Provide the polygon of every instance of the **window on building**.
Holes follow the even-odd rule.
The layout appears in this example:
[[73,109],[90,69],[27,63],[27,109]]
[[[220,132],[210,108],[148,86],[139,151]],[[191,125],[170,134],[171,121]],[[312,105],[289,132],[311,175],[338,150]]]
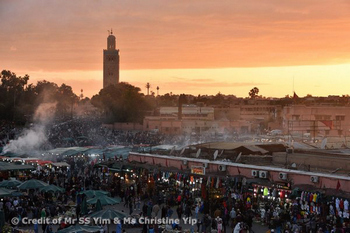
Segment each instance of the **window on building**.
[[300,115],[292,115],[292,120],[299,120],[300,119]]
[[331,120],[331,115],[315,115],[315,120]]
[[344,121],[345,120],[345,116],[343,116],[337,115],[336,118],[337,121]]

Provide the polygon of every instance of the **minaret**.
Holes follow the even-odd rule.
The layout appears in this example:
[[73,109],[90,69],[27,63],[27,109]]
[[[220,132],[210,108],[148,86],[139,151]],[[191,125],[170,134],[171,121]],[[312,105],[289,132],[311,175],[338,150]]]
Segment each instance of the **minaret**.
[[119,50],[116,50],[116,38],[113,34],[112,30],[111,30],[107,39],[107,49],[103,51],[103,88],[105,88],[110,85],[115,85],[120,82],[119,81],[119,66],[120,62],[119,57]]

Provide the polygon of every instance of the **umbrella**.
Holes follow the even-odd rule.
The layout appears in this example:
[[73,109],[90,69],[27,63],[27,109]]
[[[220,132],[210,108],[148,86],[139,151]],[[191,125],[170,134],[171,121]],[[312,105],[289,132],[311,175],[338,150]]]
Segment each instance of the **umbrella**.
[[298,192],[299,194],[300,190],[299,188],[294,188],[291,193],[291,197],[295,198],[298,197]]
[[91,198],[97,196],[101,196],[110,194],[108,193],[110,192],[99,190],[86,190],[79,193],[80,194],[84,194],[88,197]]
[[96,226],[80,225],[75,225],[58,231],[58,233],[66,233],[83,232],[99,232],[102,228],[103,227]]
[[11,193],[11,196],[14,197],[18,197],[23,196],[23,193],[18,191],[15,191]]
[[126,217],[126,214],[115,210],[113,209],[105,209],[107,210],[102,210],[94,213],[90,215],[88,215],[92,218],[110,219],[118,218],[121,219]]
[[99,200],[97,200],[96,205],[94,211],[95,209],[95,212],[103,210],[101,203],[101,201]]
[[[90,218],[106,219],[113,220],[113,222],[115,218],[122,219],[126,217],[126,214],[123,213],[112,209],[105,209],[107,210],[102,210],[94,213],[90,215]],[[108,224],[107,227],[108,227],[108,231],[106,232],[109,232],[109,225],[111,224]]]
[[87,203],[92,204],[96,204],[99,199],[100,201],[102,206],[103,205],[111,205],[118,204],[122,201],[121,200],[120,198],[113,198],[106,196],[102,195],[104,196],[98,196],[91,199],[87,201]]
[[65,191],[63,188],[53,185],[47,185],[49,186],[45,186],[41,188],[40,187],[40,191],[45,192],[52,192],[56,193],[57,192],[61,192],[61,193]]
[[87,204],[86,197],[84,197],[82,203],[81,202],[81,207],[80,214],[82,215],[86,215],[88,212],[87,208]]
[[6,188],[0,188],[0,197],[10,196],[13,194],[11,193],[15,191],[14,190],[4,189]]
[[49,185],[49,184],[39,180],[34,179],[30,179],[32,180],[29,180],[25,182],[18,186],[19,189],[35,189],[44,187]]
[[22,182],[17,180],[6,180],[0,183],[0,187],[12,188],[15,187],[20,186],[18,185],[22,184]]

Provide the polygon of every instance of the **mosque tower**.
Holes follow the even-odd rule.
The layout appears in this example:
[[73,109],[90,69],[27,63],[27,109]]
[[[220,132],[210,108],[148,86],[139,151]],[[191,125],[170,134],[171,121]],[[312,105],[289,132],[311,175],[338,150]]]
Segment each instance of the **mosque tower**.
[[103,51],[103,88],[105,88],[110,85],[114,85],[118,83],[119,83],[119,67],[120,65],[119,50],[116,49],[116,38],[113,34],[112,30],[111,30],[107,39],[107,49]]

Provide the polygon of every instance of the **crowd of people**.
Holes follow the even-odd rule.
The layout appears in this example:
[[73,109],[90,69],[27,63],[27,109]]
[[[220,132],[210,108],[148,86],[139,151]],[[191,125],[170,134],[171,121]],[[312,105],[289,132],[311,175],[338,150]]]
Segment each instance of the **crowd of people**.
[[[44,127],[45,132],[43,132],[47,138],[41,145],[41,150],[47,150],[60,147],[93,146],[106,147],[110,145],[118,145],[131,146],[143,144],[155,146],[164,144],[175,145],[188,145],[197,142],[203,142],[217,139],[221,139],[223,140],[221,135],[214,135],[202,133],[201,135],[191,135],[185,134],[173,135],[165,134],[155,131],[144,131],[132,130],[134,131],[112,129],[104,126],[98,118],[76,118],[66,121],[54,121]],[[12,140],[14,140],[21,136],[25,129],[29,129],[35,125],[29,125],[25,127],[20,127],[10,122],[0,121],[0,147],[4,147]]]
[[55,126],[49,128],[49,141],[54,148],[58,147],[73,146],[100,146],[104,147],[110,145],[126,145],[126,146],[143,144],[152,145],[160,145],[164,144],[181,145],[187,143],[192,139],[197,139],[188,135],[167,135],[156,131],[124,130],[118,130],[104,127],[100,120],[94,119],[80,119],[78,120],[73,120],[54,125]]
[[[77,217],[82,216],[82,200],[87,197],[80,191],[87,190],[104,190],[109,192],[111,197],[120,197],[123,203],[121,204],[125,210],[125,214],[138,217],[143,216],[147,217],[176,218],[181,220],[185,217],[191,217],[197,219],[196,226],[190,226],[190,231],[207,233],[211,232],[222,233],[230,232],[237,233],[253,231],[253,220],[258,221],[268,226],[270,232],[319,232],[342,233],[349,232],[348,222],[343,221],[341,217],[337,215],[325,218],[316,211],[306,217],[300,215],[300,211],[305,212],[305,208],[298,204],[297,199],[288,203],[278,203],[267,200],[263,208],[247,203],[246,195],[239,189],[232,187],[226,187],[229,194],[218,197],[210,197],[209,193],[203,198],[201,194],[194,192],[186,180],[182,186],[170,187],[173,183],[169,181],[167,187],[157,181],[152,185],[147,174],[142,177],[139,173],[133,181],[129,183],[117,176],[108,174],[103,168],[95,166],[89,160],[87,156],[79,158],[69,158],[65,161],[71,166],[54,168],[44,167],[28,174],[25,179],[33,178],[64,188],[64,193],[55,193],[41,192],[37,190],[30,190],[25,194],[1,199],[0,208],[5,214],[5,221],[10,224],[12,218],[17,217],[21,220],[25,217],[33,218],[56,217],[61,215]],[[176,230],[183,231],[183,224],[176,224],[168,225],[163,228],[156,224],[145,224],[139,226],[143,233],[156,233],[169,230]],[[33,228],[36,233],[41,226],[42,232],[54,232],[52,224],[34,224]],[[62,229],[70,225],[63,222],[58,229]],[[342,208],[341,203],[334,208]]]
[[[37,219],[45,217],[70,216],[77,217],[82,216],[81,209],[82,200],[87,197],[80,191],[93,189],[96,190],[101,189],[109,192],[111,197],[120,197],[123,201],[123,206],[129,210],[127,215],[154,217],[158,216],[163,218],[168,217],[177,217],[181,220],[183,216],[188,217],[198,218],[197,231],[210,232],[212,228],[224,233],[226,228],[229,223],[229,217],[228,206],[223,202],[216,200],[212,203],[203,200],[199,202],[187,186],[183,187],[170,195],[156,185],[152,188],[147,186],[147,179],[136,179],[132,184],[127,184],[121,179],[114,176],[108,176],[103,170],[92,165],[88,158],[80,158],[78,159],[69,159],[66,161],[71,167],[61,167],[55,168],[43,167],[33,172],[28,173],[28,177],[22,178],[22,181],[33,178],[65,189],[64,193],[59,193],[41,192],[38,190],[29,190],[21,195],[13,197],[4,197],[0,202],[0,210],[4,210],[5,221],[15,227],[22,227],[24,226],[20,224],[16,226],[10,220],[15,217],[22,219],[26,217],[30,219]],[[33,224],[34,232],[39,232],[39,226],[43,232],[54,232],[52,224]],[[160,232],[157,225],[147,225],[145,224],[142,231],[146,233],[153,231]],[[181,226],[176,224],[168,227],[181,230]],[[70,225],[63,222],[58,229],[67,227]],[[242,216],[242,220],[247,219],[244,215],[238,215],[237,221]]]
[[[155,145],[166,144],[182,144],[187,140],[185,135],[165,135],[158,132],[144,131],[126,131],[111,129],[103,126],[102,122],[97,119],[91,119],[86,118],[82,119],[74,119],[62,122],[54,122],[47,125],[44,132],[47,137],[47,141],[40,146],[45,150],[61,147],[82,146],[96,146],[105,147],[111,145],[124,145],[129,146],[141,144]],[[22,131],[27,128],[29,129],[32,126],[24,127],[19,127],[10,122],[0,121],[0,147],[4,147],[12,140],[14,140],[21,136]]]
[[[237,233],[252,231],[253,220],[259,221],[269,227],[270,232],[318,232],[341,233],[350,232],[348,221],[344,221],[346,210],[338,211],[338,207],[334,207],[334,214],[328,214],[329,210],[323,210],[324,215],[320,214],[319,210],[309,211],[310,207],[306,208],[305,200],[294,200],[288,203],[277,203],[267,200],[263,208],[248,204],[242,189],[238,190],[231,187],[226,187],[226,195],[214,198],[203,198],[200,193],[195,194],[186,182],[183,187],[165,187],[157,181],[154,187],[149,187],[149,180],[138,178],[133,183],[129,183],[117,176],[108,174],[102,168],[98,168],[92,164],[88,157],[72,158],[67,157],[66,162],[71,166],[65,167],[39,169],[32,173],[28,173],[26,177],[21,176],[21,180],[33,178],[64,188],[64,193],[49,193],[36,190],[30,190],[24,195],[3,198],[0,202],[0,210],[4,211],[6,223],[11,224],[11,219],[15,217],[21,219],[25,217],[36,218],[50,216],[69,215],[77,217],[82,215],[81,210],[82,200],[87,197],[80,191],[92,189],[109,191],[111,197],[121,197],[127,215],[153,217],[158,216],[162,218],[169,217],[191,217],[197,219],[197,226],[191,226],[191,232],[208,232],[225,233],[230,231]],[[119,131],[103,127],[98,120],[84,120],[80,119],[54,124],[47,128],[48,141],[51,147],[79,146],[92,145],[100,146],[115,145],[130,145],[147,144],[152,145],[182,143],[186,140],[186,136],[166,136],[156,132],[143,132]],[[3,146],[20,134],[21,129],[7,122],[0,122],[0,141]],[[157,233],[162,231],[158,225],[149,225],[145,224],[141,226],[143,233]],[[166,225],[164,230],[183,230],[181,224]],[[48,233],[53,231],[53,226],[49,224],[41,224],[42,231]],[[69,225],[62,223],[58,229],[64,228]],[[38,232],[39,225],[34,225],[34,231]],[[307,216],[302,213],[308,212]]]

